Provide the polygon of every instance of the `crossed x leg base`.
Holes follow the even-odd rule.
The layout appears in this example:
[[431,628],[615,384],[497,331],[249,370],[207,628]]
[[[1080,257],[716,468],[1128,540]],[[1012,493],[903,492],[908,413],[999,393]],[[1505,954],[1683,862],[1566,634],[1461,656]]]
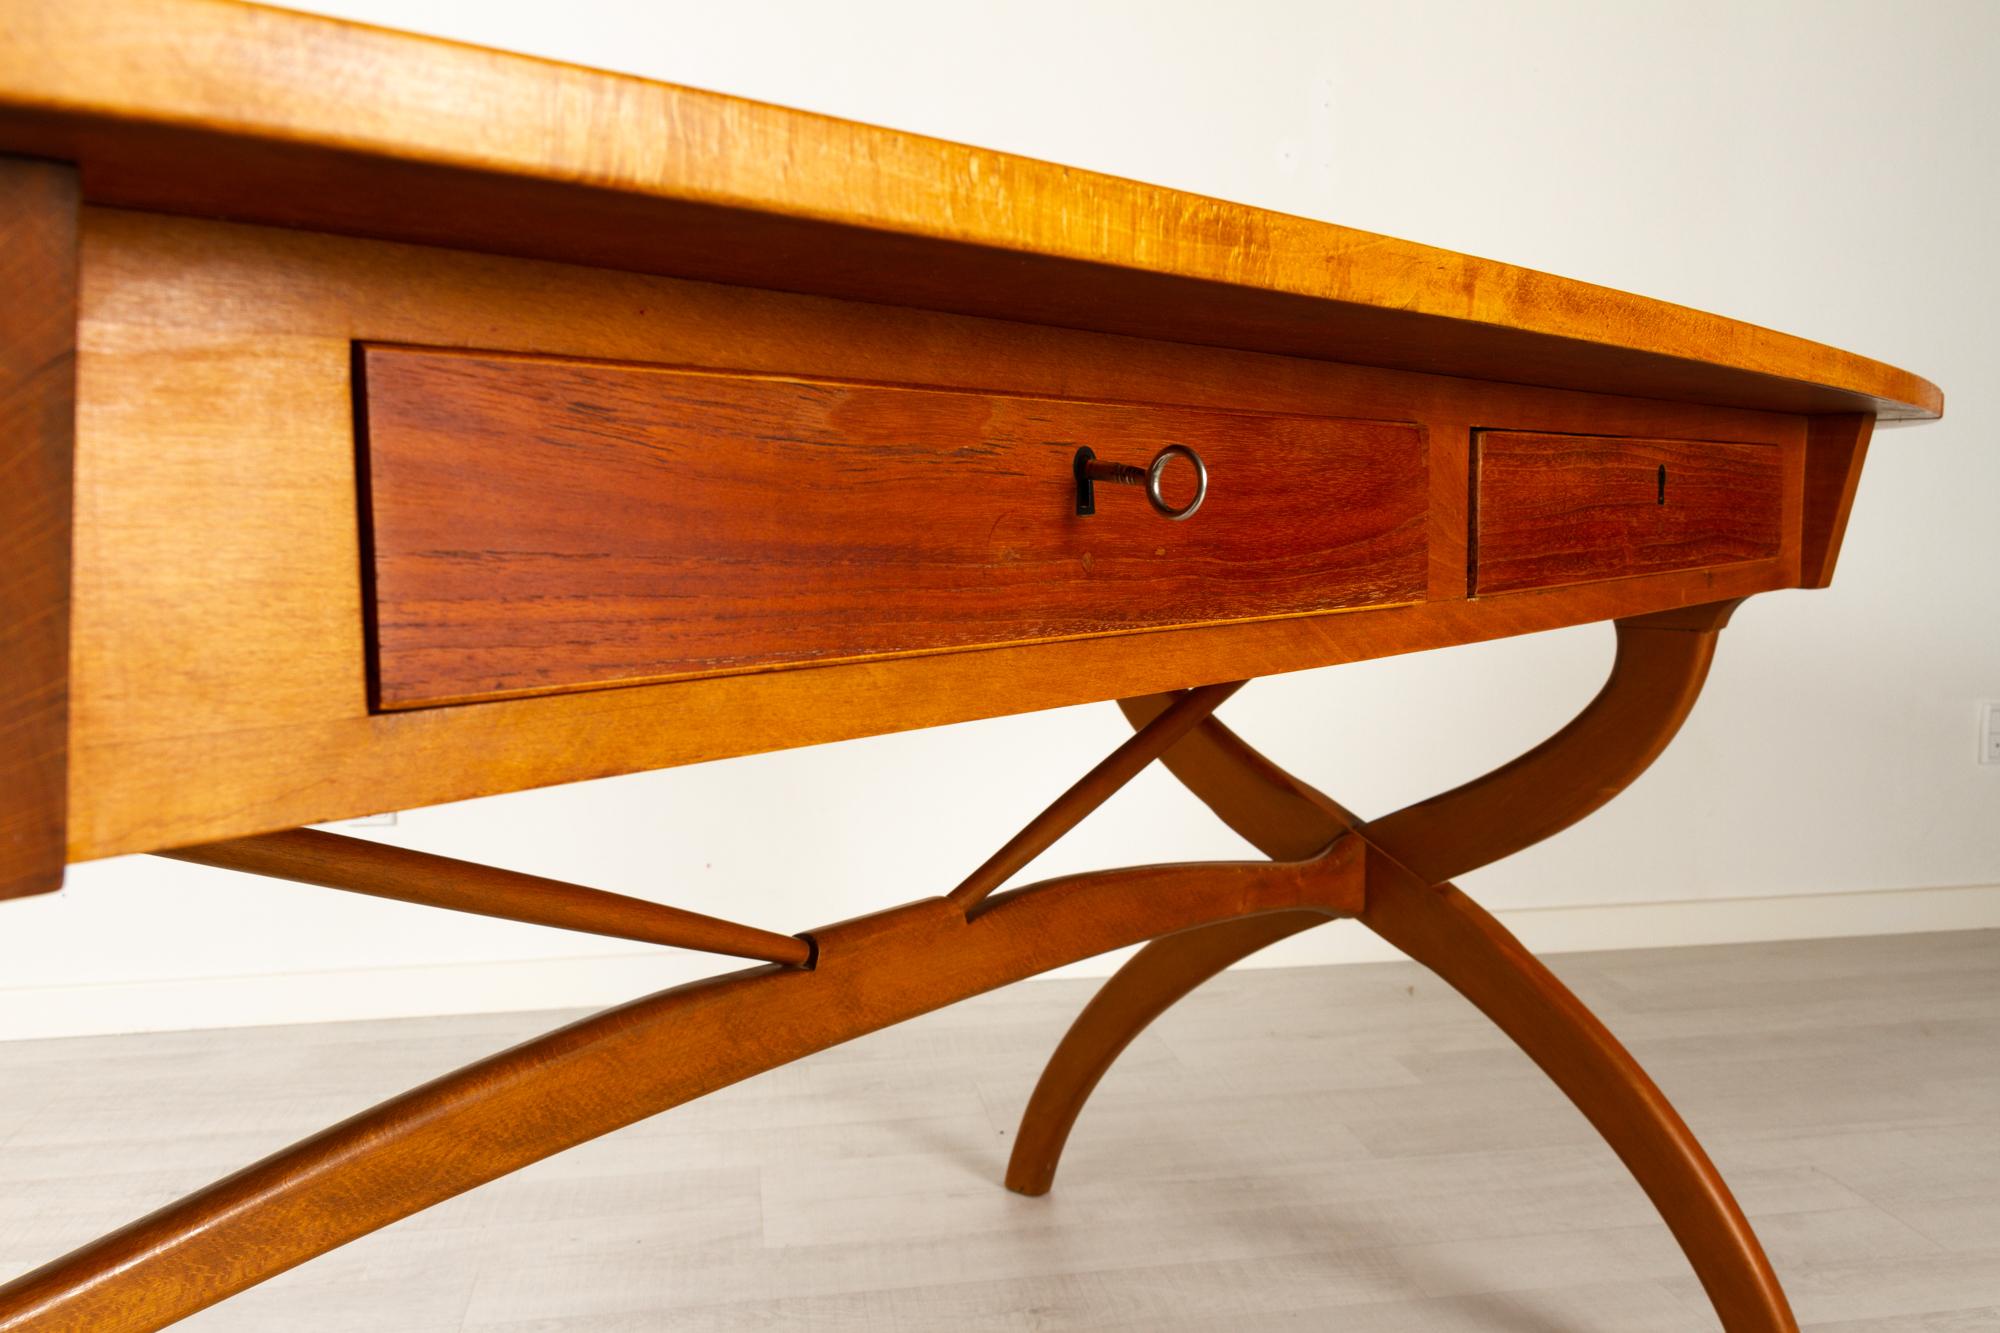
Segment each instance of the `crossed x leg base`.
[[[1726,1330],[1796,1330],[1796,1320],[1754,1232],[1713,1165],[1663,1093],[1597,1018],[1509,932],[1448,880],[1548,836],[1600,807],[1647,767],[1677,731],[1698,694],[1731,603],[1618,623],[1618,654],[1610,680],[1588,708],[1548,742],[1484,778],[1376,821],[1363,822],[1330,799],[1275,767],[1211,717],[1163,758],[1179,779],[1236,831],[1273,858],[1335,838],[1357,840],[1364,850],[1367,895],[1359,920],[1465,995],[1529,1055],[1597,1128],[1646,1191],[1687,1254]],[[1153,941],[1113,975],[1075,1022],[1048,1064],[1024,1114],[1006,1177],[1009,1188],[1035,1196],[1051,1188],[1064,1144],[1088,1096],[1115,1058],[1156,1016],[1232,963],[1324,919],[1307,913],[1281,912],[1202,927]],[[1146,698],[1122,705],[1136,723],[1158,712],[1164,701]]]
[[1048,1190],[1068,1131],[1105,1068],[1146,1024],[1206,978],[1270,942],[1335,917],[1355,917],[1433,969],[1485,1011],[1543,1067],[1617,1149],[1679,1238],[1729,1330],[1797,1329],[1753,1233],[1711,1164],[1660,1092],[1595,1018],[1503,929],[1444,880],[1547,836],[1610,799],[1664,747],[1697,695],[1729,604],[1619,623],[1618,662],[1599,697],[1551,741],[1480,781],[1367,824],[1264,760],[1206,714],[1224,694],[1127,701],[1178,777],[1271,861],[1143,867],[1066,877],[988,896],[991,886],[1148,759],[1130,745],[1105,763],[1109,787],[1066,812],[1062,801],[955,893],[809,932],[810,961],[762,966],[660,993],[545,1035],[388,1101],[0,1288],[0,1331],[135,1333],[157,1329],[343,1243],[536,1160],[830,1046],[1065,963],[1150,939],[1088,1006],[1057,1050],[1032,1097],[1008,1174],[1008,1185],[1027,1194]]

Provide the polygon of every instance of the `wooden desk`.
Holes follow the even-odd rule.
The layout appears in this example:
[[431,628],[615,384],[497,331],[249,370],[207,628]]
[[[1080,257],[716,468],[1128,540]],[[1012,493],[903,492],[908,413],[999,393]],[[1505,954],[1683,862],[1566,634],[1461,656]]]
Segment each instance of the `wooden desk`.
[[[1509,266],[1053,166],[688,90],[215,0],[0,0],[0,897],[44,892],[72,861],[143,851],[433,905],[742,956],[760,965],[642,999],[417,1088],[0,1289],[0,1330],[152,1330],[439,1199],[733,1081],[1047,967],[1149,940],[1084,1012],[1048,1066],[1024,1119],[1007,1183],[1026,1194],[1049,1189],[1065,1137],[1098,1077],[1139,1029],[1205,978],[1278,938],[1343,916],[1439,971],[1523,1046],[1602,1131],[1662,1211],[1730,1329],[1794,1327],[1776,1277],[1723,1183],[1661,1093],[1576,998],[1449,881],[1589,813],[1639,773],[1691,708],[1730,610],[1756,593],[1826,585],[1875,422],[1936,418],[1939,390],[1916,376],[1794,337]],[[1134,737],[950,893],[788,937],[617,895],[298,829],[299,825],[839,738],[1106,699],[1122,704]],[[1210,716],[1237,684],[1264,675],[1595,621],[1614,621],[1619,645],[1610,681],[1548,743],[1481,780],[1367,823],[1273,766]],[[1156,758],[1271,859],[1147,867],[995,891],[1127,779]],[[1199,510],[1170,520],[1122,478],[1176,445],[1200,458],[1208,477]],[[1167,454],[1154,481],[1162,510],[1197,498],[1189,453]]]

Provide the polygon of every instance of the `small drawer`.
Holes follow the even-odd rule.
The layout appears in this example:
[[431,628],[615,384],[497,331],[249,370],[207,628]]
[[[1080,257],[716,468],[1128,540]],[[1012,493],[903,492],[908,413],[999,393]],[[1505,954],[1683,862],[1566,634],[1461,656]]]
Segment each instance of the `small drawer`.
[[1471,586],[1475,594],[1573,584],[1657,572],[1710,567],[1776,557],[1781,550],[1783,467],[1778,445],[1628,438],[1485,430],[1475,433]]
[[[1412,424],[1064,399],[401,347],[363,346],[359,387],[377,704],[392,709],[732,672],[1308,613],[1422,598],[1426,577],[1427,458],[1422,431]],[[1095,515],[1078,516],[1073,459],[1087,445],[1102,460],[1143,465],[1170,442],[1197,451],[1208,468],[1208,497],[1186,522],[1163,519],[1140,490],[1098,483]],[[1169,501],[1192,491],[1193,467],[1176,461],[1164,475]]]

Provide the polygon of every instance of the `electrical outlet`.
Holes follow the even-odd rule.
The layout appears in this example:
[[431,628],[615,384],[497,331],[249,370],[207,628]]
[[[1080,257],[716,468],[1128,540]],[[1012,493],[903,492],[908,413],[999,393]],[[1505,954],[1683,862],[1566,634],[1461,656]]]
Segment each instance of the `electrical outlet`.
[[2000,765],[2000,700],[1988,700],[1981,705],[1979,719],[1979,762],[1984,765]]

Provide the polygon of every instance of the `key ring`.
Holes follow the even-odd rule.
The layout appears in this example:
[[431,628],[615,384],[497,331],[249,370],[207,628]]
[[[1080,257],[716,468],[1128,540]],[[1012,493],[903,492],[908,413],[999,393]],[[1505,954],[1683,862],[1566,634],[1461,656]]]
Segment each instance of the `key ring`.
[[[1185,521],[1201,507],[1208,489],[1207,469],[1199,454],[1189,446],[1177,443],[1164,446],[1144,469],[1128,464],[1099,461],[1088,446],[1079,448],[1072,464],[1077,487],[1076,513],[1080,516],[1095,514],[1094,485],[1099,482],[1143,487],[1150,503],[1157,513],[1171,521]],[[1192,500],[1177,508],[1168,503],[1162,492],[1161,481],[1168,463],[1177,457],[1186,459],[1195,469],[1196,491]]]

